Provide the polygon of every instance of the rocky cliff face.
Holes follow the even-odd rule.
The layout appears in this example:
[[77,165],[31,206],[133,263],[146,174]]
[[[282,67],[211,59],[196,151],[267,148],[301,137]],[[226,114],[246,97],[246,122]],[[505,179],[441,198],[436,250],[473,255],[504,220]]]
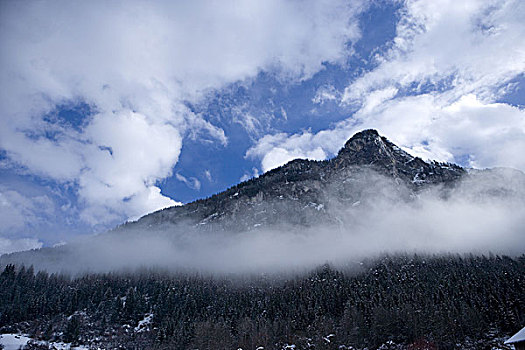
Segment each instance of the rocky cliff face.
[[294,160],[257,178],[242,183],[207,199],[196,201],[180,207],[173,207],[150,214],[133,223],[129,223],[119,228],[162,228],[175,224],[184,224],[206,231],[222,230],[235,231],[247,231],[270,226],[289,225],[303,225],[308,226],[322,222],[335,223],[340,222],[341,209],[356,207],[364,207],[377,200],[410,200],[421,191],[436,185],[450,187],[467,174],[464,169],[456,165],[433,162],[428,163],[419,158],[411,156],[373,130],[366,130],[356,134],[348,141],[335,158],[324,161]]

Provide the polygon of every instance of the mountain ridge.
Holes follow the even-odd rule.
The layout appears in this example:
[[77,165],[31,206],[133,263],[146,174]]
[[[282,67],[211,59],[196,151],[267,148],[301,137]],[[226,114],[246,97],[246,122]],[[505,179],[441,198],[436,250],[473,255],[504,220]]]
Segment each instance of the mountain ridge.
[[[319,161],[303,159],[296,159],[254,178],[231,187],[208,198],[199,200],[180,206],[170,207],[148,214],[136,221],[124,224],[117,229],[179,223],[183,221],[193,226],[206,226],[213,230],[224,230],[243,231],[270,224],[274,225],[284,220],[277,214],[291,211],[294,215],[287,215],[286,223],[308,225],[322,219],[332,223],[338,220],[322,214],[325,208],[335,201],[325,194],[351,179],[358,181],[360,177],[379,175],[407,187],[411,193],[436,184],[450,185],[468,173],[465,169],[457,165],[448,163],[426,162],[407,153],[373,129],[367,129],[353,135],[335,157],[327,160]],[[353,188],[343,189],[339,188],[335,198],[348,200]],[[260,219],[246,220],[250,215],[255,216],[263,211],[270,215]],[[210,225],[210,223],[221,223],[218,225]],[[353,203],[361,200],[357,197]]]

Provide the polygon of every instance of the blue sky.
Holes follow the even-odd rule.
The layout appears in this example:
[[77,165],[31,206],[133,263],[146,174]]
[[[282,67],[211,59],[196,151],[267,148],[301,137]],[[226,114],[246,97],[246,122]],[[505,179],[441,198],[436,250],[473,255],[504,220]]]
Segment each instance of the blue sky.
[[374,128],[414,155],[478,168],[504,166],[525,170],[525,42],[525,4],[521,1],[350,1],[329,0],[323,1],[170,2],[118,1],[65,2],[9,1],[1,2],[0,23],[0,253],[46,245],[52,245],[78,235],[102,231],[155,210],[205,197],[296,158],[323,159],[332,157],[352,134],[365,128]]

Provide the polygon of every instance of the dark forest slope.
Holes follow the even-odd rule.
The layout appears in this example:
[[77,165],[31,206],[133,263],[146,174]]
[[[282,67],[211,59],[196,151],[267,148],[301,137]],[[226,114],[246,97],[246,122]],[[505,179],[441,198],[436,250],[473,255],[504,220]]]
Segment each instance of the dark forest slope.
[[32,270],[7,267],[0,277],[0,333],[21,331],[39,339],[80,343],[94,348],[157,349],[285,349],[287,345],[296,345],[296,349],[350,349],[354,348],[385,349],[480,349],[502,348],[503,338],[520,329],[525,322],[525,258],[437,256],[397,256],[366,262],[357,270],[336,270],[326,265],[305,275],[290,277],[213,278],[195,274],[172,275],[148,270],[141,273],[90,275],[75,280],[41,272],[35,275]]

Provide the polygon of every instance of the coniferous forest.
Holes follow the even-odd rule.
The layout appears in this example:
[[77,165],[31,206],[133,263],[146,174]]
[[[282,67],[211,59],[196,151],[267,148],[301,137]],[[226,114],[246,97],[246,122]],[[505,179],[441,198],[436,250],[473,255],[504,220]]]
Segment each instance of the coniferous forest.
[[151,349],[394,349],[443,349],[466,348],[479,349],[506,348],[502,344],[505,337],[518,330],[525,321],[525,256],[514,258],[503,256],[415,256],[388,256],[360,263],[358,267],[335,267],[325,265],[307,273],[292,275],[213,276],[189,272],[170,272],[151,269],[129,272],[84,275],[75,277],[34,271],[32,267],[6,266],[0,276],[0,333],[23,332],[35,339],[27,348],[43,348],[36,340],[63,341],[92,348]]

